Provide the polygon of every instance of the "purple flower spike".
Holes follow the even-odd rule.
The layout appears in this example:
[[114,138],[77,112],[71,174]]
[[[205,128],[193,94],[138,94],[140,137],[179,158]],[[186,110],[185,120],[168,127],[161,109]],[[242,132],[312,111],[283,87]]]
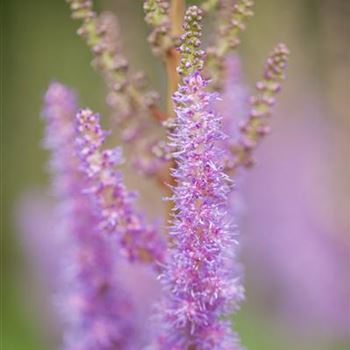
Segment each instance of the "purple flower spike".
[[124,184],[121,173],[115,171],[115,166],[121,163],[122,160],[120,148],[104,150],[100,149],[104,143],[107,133],[101,129],[99,121],[99,115],[94,113],[88,109],[83,109],[78,112],[77,117],[77,128],[79,135],[77,142],[78,151],[83,163],[82,171],[87,175],[88,184],[87,191],[91,194],[91,198],[95,202],[100,231],[104,233],[115,233],[120,242],[125,254],[130,261],[134,261],[150,263],[157,268],[157,263],[162,261],[165,248],[165,243],[157,229],[152,225],[146,224],[143,216],[136,211],[134,204],[135,194],[129,191]]
[[114,348],[132,349],[132,343],[136,337],[133,331],[133,321],[131,317],[131,306],[126,295],[121,289],[116,278],[114,263],[116,255],[112,249],[112,245],[102,236],[97,234],[98,222],[89,198],[83,193],[86,184],[79,169],[80,160],[75,154],[75,140],[77,136],[75,125],[75,114],[77,107],[74,93],[59,83],[52,83],[45,96],[44,117],[47,123],[45,145],[52,153],[51,169],[53,177],[54,191],[59,203],[57,207],[57,225],[52,228],[53,232],[60,235],[66,241],[67,245],[65,249],[63,283],[65,289],[60,292],[59,302],[60,310],[64,318],[64,349],[71,350],[108,350]]
[[173,245],[171,249],[165,270],[161,277],[164,287],[165,296],[159,308],[160,330],[155,348],[167,350],[233,350],[240,349],[238,338],[231,330],[230,322],[222,319],[236,309],[243,296],[243,289],[233,267],[236,241],[234,230],[227,218],[227,200],[230,190],[230,182],[223,170],[223,156],[220,144],[226,137],[221,131],[222,118],[215,114],[213,103],[217,98],[217,94],[206,92],[208,82],[202,79],[201,74],[197,72],[185,78],[174,98],[177,116],[175,129],[170,136],[171,143],[177,150],[174,155],[177,167],[173,172],[176,182],[173,199],[175,203],[173,224],[170,230]]
[[74,145],[75,130],[74,131],[73,118],[77,109],[77,103],[75,93],[58,82],[54,82],[50,84],[45,96],[43,114],[46,124],[46,129],[44,143],[44,147],[52,151],[52,155],[49,166],[53,177],[53,190],[56,196],[60,197],[62,196],[67,197],[75,186],[74,179],[70,176],[71,172],[76,172],[75,167],[77,164],[75,159],[69,155],[72,149],[72,144],[69,146],[65,143],[68,141]]

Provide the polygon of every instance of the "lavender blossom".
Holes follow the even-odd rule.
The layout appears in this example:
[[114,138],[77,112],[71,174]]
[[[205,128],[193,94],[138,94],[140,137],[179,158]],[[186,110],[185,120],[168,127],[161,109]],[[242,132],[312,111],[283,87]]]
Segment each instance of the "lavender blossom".
[[78,152],[83,163],[82,170],[87,179],[87,191],[91,199],[95,204],[99,229],[103,233],[115,235],[123,248],[123,251],[130,261],[134,261],[152,263],[156,269],[158,263],[164,259],[164,242],[155,226],[146,224],[142,215],[138,213],[134,206],[135,194],[129,191],[124,184],[121,173],[114,170],[115,166],[120,164],[122,160],[120,148],[102,150],[101,148],[105,141],[107,132],[102,130],[99,121],[99,115],[87,109],[81,109],[77,115],[77,131],[79,136],[77,142]]
[[221,131],[221,118],[215,114],[212,104],[218,97],[214,94],[206,92],[207,81],[203,80],[200,73],[196,72],[185,79],[175,96],[177,118],[175,130],[171,136],[171,141],[177,148],[175,155],[177,167],[173,173],[177,183],[174,189],[175,214],[173,224],[170,230],[173,246],[170,251],[170,257],[161,279],[164,285],[165,296],[161,308],[162,329],[158,341],[159,349],[194,349],[198,350],[211,349],[239,349],[238,341],[231,329],[230,322],[220,319],[224,315],[228,316],[237,306],[239,301],[243,299],[243,290],[236,276],[232,274],[232,266],[236,241],[233,227],[227,221],[226,201],[230,189],[228,177],[223,173],[222,154],[218,143],[225,138]]
[[237,337],[233,332],[229,321],[222,319],[236,309],[243,296],[243,289],[233,267],[235,254],[236,239],[233,226],[228,222],[227,201],[230,190],[230,181],[223,171],[223,154],[220,144],[225,138],[221,130],[222,118],[215,113],[214,103],[218,98],[217,94],[206,92],[208,82],[202,78],[200,70],[193,70],[196,66],[201,67],[201,56],[192,54],[192,49],[199,47],[201,30],[200,22],[201,12],[195,5],[187,10],[185,18],[183,42],[181,49],[186,58],[181,61],[180,72],[186,74],[174,97],[176,116],[174,131],[170,133],[170,145],[176,149],[174,156],[177,165],[173,172],[176,183],[173,189],[174,215],[170,232],[172,243],[164,271],[161,276],[164,296],[158,310],[159,333],[156,337],[154,348],[159,349],[233,350],[241,348]]
[[51,83],[45,97],[44,117],[47,123],[45,145],[52,153],[51,169],[53,176],[55,194],[59,202],[57,209],[57,225],[54,229],[56,233],[64,235],[67,245],[64,276],[62,276],[65,289],[61,291],[60,302],[60,309],[65,319],[64,348],[68,350],[106,350],[117,347],[128,349],[131,345],[133,332],[131,316],[131,306],[126,296],[119,286],[114,271],[114,262],[115,256],[110,242],[103,236],[97,234],[98,222],[89,199],[83,192],[86,186],[79,168],[79,160],[75,155],[75,140],[77,136],[74,121],[75,112],[77,108],[74,93],[59,83]]

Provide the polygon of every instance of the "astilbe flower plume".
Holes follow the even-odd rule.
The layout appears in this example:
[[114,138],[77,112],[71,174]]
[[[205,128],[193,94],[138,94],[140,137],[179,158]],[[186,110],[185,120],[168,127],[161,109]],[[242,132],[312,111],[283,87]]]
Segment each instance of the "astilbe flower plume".
[[216,115],[212,104],[218,96],[205,91],[208,82],[203,80],[199,71],[185,78],[174,98],[177,105],[176,129],[171,135],[171,141],[178,150],[175,154],[177,167],[174,173],[177,184],[174,189],[175,215],[173,224],[170,230],[173,246],[170,251],[170,255],[167,267],[161,277],[166,295],[161,306],[162,330],[158,340],[160,349],[194,349],[198,350],[211,349],[239,349],[238,342],[231,330],[231,322],[222,320],[221,316],[228,315],[243,297],[243,291],[236,276],[232,275],[232,268],[235,240],[234,229],[227,220],[226,203],[230,189],[229,180],[223,172],[222,154],[218,143],[224,139],[224,134],[220,131],[222,118]]
[[[231,329],[231,323],[221,318],[227,316],[236,308],[243,297],[243,289],[239,282],[238,276],[234,275],[234,261],[236,237],[234,228],[228,220],[227,205],[231,184],[223,169],[224,159],[220,144],[226,138],[221,129],[222,118],[215,113],[214,102],[218,99],[218,95],[207,91],[208,82],[202,78],[200,70],[196,70],[185,77],[174,96],[176,119],[174,123],[174,129],[170,134],[170,143],[176,150],[174,154],[176,165],[173,173],[176,183],[173,189],[174,216],[170,232],[172,245],[165,269],[161,276],[163,287],[164,297],[159,307],[160,330],[156,340],[155,348],[175,350],[179,349],[214,350],[240,349],[239,341]],[[196,34],[200,31],[200,12],[195,6],[187,11],[186,19],[193,23]],[[191,60],[187,60],[185,69],[190,69]],[[200,58],[196,55],[193,60],[197,65]],[[190,38],[190,33],[184,39]]]
[[88,185],[87,191],[91,199],[95,204],[98,222],[100,231],[107,234],[114,234],[119,241],[123,251],[130,261],[147,262],[151,263],[156,268],[158,263],[162,261],[165,248],[164,241],[160,233],[155,225],[146,224],[144,217],[136,210],[134,203],[135,197],[135,193],[129,191],[124,184],[121,173],[115,170],[115,167],[121,163],[122,159],[120,148],[102,150],[106,138],[107,132],[102,129],[99,122],[99,115],[94,113],[88,109],[82,109],[77,114],[77,128],[78,136],[77,143],[79,155],[83,163],[82,170],[86,177]]
[[83,179],[79,164],[81,160],[76,156],[75,143],[77,136],[75,125],[75,115],[77,108],[76,100],[73,92],[57,82],[51,84],[45,96],[45,104],[43,114],[44,118],[47,123],[45,145],[52,153],[51,170],[53,177],[54,192],[58,201],[57,210],[57,225],[53,230],[58,234],[62,235],[67,245],[66,255],[63,259],[64,269],[62,278],[65,288],[59,292],[59,307],[64,319],[64,348],[68,350],[108,350],[122,347],[128,349],[134,339],[132,322],[130,318],[131,306],[126,295],[119,286],[114,271],[115,250],[110,249],[113,245],[103,235],[97,234],[98,222],[91,204],[84,192],[87,184]]

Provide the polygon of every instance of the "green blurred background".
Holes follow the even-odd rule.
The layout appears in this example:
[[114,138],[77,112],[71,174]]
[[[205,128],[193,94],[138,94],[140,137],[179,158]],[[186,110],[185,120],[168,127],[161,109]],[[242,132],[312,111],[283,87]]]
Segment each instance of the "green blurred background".
[[[43,135],[43,124],[39,118],[43,94],[50,81],[56,79],[79,90],[82,104],[102,112],[107,112],[104,103],[104,90],[102,80],[90,66],[90,54],[83,41],[75,34],[78,24],[70,19],[70,12],[64,0],[4,0],[2,8],[3,50],[2,90],[3,104],[2,154],[3,158],[2,168],[3,184],[2,261],[3,317],[2,350],[15,350],[48,349],[48,337],[38,318],[40,303],[33,301],[32,294],[36,287],[16,229],[14,209],[21,195],[32,188],[44,186],[48,181],[45,169],[47,155],[40,145]],[[287,42],[292,52],[288,81],[281,97],[281,112],[297,104],[301,94],[300,81],[310,80],[324,100],[330,121],[337,130],[346,129],[349,124],[347,115],[349,106],[348,37],[349,2],[345,0],[328,1],[322,0],[259,0],[256,6],[255,15],[243,37],[243,44],[240,50],[245,63],[245,69],[249,82],[258,79],[264,59],[274,44],[280,41]],[[143,21],[142,1],[115,0],[95,1],[97,10],[111,9],[119,16],[124,37],[125,50],[130,58],[132,66],[144,70],[152,77],[151,84],[164,94],[164,72],[158,61],[154,59],[146,43],[148,30]],[[267,322],[266,317],[251,310],[249,299],[237,319],[237,327],[247,348],[251,350],[279,350],[296,349],[292,336],[274,324]],[[348,348],[345,340],[333,340],[325,344],[321,339],[303,340],[298,346],[298,350],[314,350],[318,349],[339,350]],[[345,183],[343,174],[341,184]]]

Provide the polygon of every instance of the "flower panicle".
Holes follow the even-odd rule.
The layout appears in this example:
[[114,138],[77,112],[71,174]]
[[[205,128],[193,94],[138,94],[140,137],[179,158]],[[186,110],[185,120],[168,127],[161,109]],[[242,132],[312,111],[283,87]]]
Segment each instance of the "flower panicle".
[[[233,226],[228,219],[227,201],[231,188],[231,182],[224,172],[224,155],[220,144],[227,138],[222,131],[222,117],[216,113],[214,104],[219,98],[218,93],[208,92],[208,81],[203,78],[200,69],[186,73],[173,98],[175,106],[176,116],[173,127],[169,134],[169,146],[174,149],[173,156],[176,164],[172,172],[176,186],[172,186],[173,196],[168,199],[174,202],[173,215],[170,230],[172,242],[163,272],[160,277],[163,287],[163,298],[158,309],[159,332],[155,337],[156,349],[193,349],[200,350],[211,349],[222,350],[230,349],[235,350],[240,348],[238,337],[231,329],[231,323],[222,319],[237,308],[244,295],[234,264],[236,237]],[[192,7],[189,13],[197,13],[197,7]]]
[[251,105],[250,114],[247,120],[242,123],[240,127],[240,135],[237,141],[233,142],[230,147],[234,160],[231,166],[231,170],[235,171],[239,166],[250,167],[254,164],[253,152],[261,141],[270,131],[269,120],[272,108],[276,102],[276,95],[281,91],[281,83],[286,77],[285,73],[287,65],[289,53],[288,47],[285,44],[281,43],[275,47],[266,61],[263,77],[263,79],[256,84],[257,94],[251,97]]
[[79,348],[103,350],[115,343],[128,348],[131,337],[135,337],[133,322],[128,316],[132,311],[132,305],[114,277],[113,265],[115,257],[108,242],[102,236],[96,235],[97,222],[91,203],[83,192],[87,186],[79,169],[79,159],[75,151],[75,142],[77,135],[75,125],[75,116],[77,109],[76,95],[69,89],[59,83],[55,82],[50,85],[45,97],[43,115],[46,122],[46,134],[45,145],[52,153],[51,171],[57,202],[54,231],[66,245],[64,263],[62,267],[63,272],[60,278],[64,285],[58,296],[59,308],[64,324],[64,349],[70,350]]
[[156,227],[146,224],[144,218],[135,208],[134,202],[136,197],[134,193],[129,191],[124,184],[121,173],[115,170],[115,166],[122,162],[121,152],[120,148],[102,150],[102,147],[105,141],[107,134],[101,127],[99,121],[99,115],[94,113],[88,109],[82,109],[77,114],[77,128],[79,136],[77,143],[79,154],[83,162],[83,166],[82,170],[89,179],[90,186],[88,191],[96,203],[100,230],[108,234],[115,234],[124,250],[126,255],[130,261],[136,261],[148,263],[155,267],[163,260],[164,248],[164,243]]
[[251,0],[239,0],[235,1],[231,0],[219,0],[218,20],[219,24],[214,40],[214,44],[207,48],[206,67],[206,71],[212,82],[213,89],[221,89],[225,78],[225,57],[230,51],[235,50],[240,43],[240,36],[246,27],[246,23],[253,14],[252,8],[255,3]]
[[219,144],[227,137],[221,131],[221,117],[215,113],[213,105],[218,98],[218,94],[206,92],[208,81],[203,79],[200,72],[196,72],[183,79],[183,83],[174,96],[177,117],[174,131],[169,135],[170,143],[176,150],[173,155],[176,161],[176,168],[172,170],[177,184],[173,187],[174,217],[170,231],[173,246],[170,250],[167,265],[161,276],[165,295],[160,307],[161,331],[157,339],[159,349],[177,348],[202,350],[207,349],[240,349],[237,336],[232,332],[230,323],[221,319],[237,308],[240,301],[243,297],[243,289],[231,265],[236,240],[232,225],[227,220],[226,202],[230,191],[230,181],[223,171],[223,154]]

